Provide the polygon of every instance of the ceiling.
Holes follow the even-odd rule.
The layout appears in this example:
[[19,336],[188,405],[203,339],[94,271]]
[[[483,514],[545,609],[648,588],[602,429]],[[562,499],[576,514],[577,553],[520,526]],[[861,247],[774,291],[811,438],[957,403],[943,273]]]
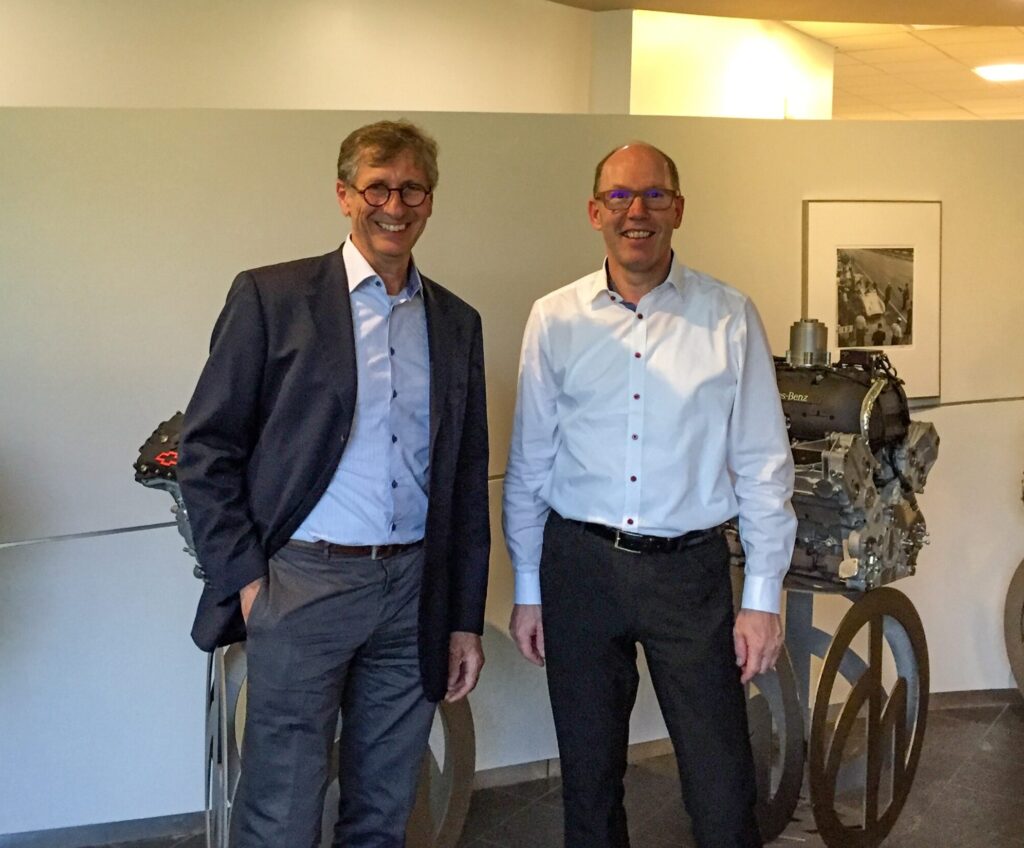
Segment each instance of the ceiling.
[[1009,62],[1024,63],[1024,27],[994,26],[964,26],[936,29],[912,29],[909,25],[887,24],[814,23],[788,21],[790,25],[836,48],[833,95],[833,119],[1024,119],[1024,83],[991,83],[980,78],[970,70],[979,65]]
[[606,11],[620,9],[633,9],[771,20],[829,21],[852,22],[1024,26],[1024,0],[554,0],[561,4],[594,11]]
[[1024,63],[1024,0],[903,0],[899,2],[871,0],[642,0],[630,2],[612,0],[557,0],[567,5],[598,11],[627,8],[784,21],[791,26],[835,48],[833,119],[1024,119],[1024,83],[994,83],[983,80],[970,70],[979,65],[1009,62]]

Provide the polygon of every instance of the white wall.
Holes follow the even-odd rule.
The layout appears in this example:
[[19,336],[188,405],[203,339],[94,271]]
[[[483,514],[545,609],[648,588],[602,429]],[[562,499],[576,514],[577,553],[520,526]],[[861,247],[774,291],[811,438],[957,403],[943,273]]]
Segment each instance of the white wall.
[[590,58],[590,13],[541,0],[388,0],[178,0],[152,3],[133,0],[0,0],[0,105],[33,106],[265,108],[276,109],[364,109],[558,112],[588,111]]
[[831,118],[834,49],[780,22],[630,10],[594,13],[591,26],[592,44],[590,109],[591,113],[723,117],[824,119]]
[[[197,582],[192,576],[175,529],[30,546],[0,551],[0,724],[0,834],[81,824],[168,815],[202,808],[205,657],[185,641],[194,604]],[[70,478],[66,484],[89,498],[88,481]],[[0,501],[5,507],[13,497],[6,485],[0,492]],[[115,417],[123,414],[123,404],[115,400],[109,405]],[[68,405],[69,416],[82,411]]]
[[632,14],[631,115],[681,115],[721,117],[830,119],[831,115],[834,48],[778,22],[642,11]]

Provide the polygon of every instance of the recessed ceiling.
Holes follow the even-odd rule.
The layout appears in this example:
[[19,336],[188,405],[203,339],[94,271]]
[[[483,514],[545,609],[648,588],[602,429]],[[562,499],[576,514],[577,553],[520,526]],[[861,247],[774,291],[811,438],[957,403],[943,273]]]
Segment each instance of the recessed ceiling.
[[908,0],[880,2],[873,0],[641,0],[627,3],[620,0],[555,0],[565,5],[597,11],[633,9],[781,21],[835,48],[833,119],[1024,119],[1024,82],[996,83],[984,81],[970,70],[978,65],[1024,62],[1024,0]]
[[1024,27],[992,26],[963,26],[917,30],[908,25],[886,24],[816,23],[788,21],[791,26],[836,48],[833,90],[833,119],[1024,119],[1024,82],[988,83],[971,70],[979,65],[1024,62]]
[[771,20],[824,21],[923,24],[1024,26],[1024,0],[554,0],[561,4],[594,11],[632,9]]

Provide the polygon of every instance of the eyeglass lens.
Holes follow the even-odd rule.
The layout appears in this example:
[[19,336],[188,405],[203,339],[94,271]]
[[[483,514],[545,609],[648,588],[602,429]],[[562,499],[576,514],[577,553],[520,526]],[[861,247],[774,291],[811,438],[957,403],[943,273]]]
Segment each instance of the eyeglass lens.
[[392,193],[397,192],[403,204],[409,207],[417,207],[424,202],[429,192],[425,187],[415,183],[408,183],[396,188],[392,188],[383,183],[373,183],[360,192],[368,204],[376,207],[383,206],[389,201]]
[[627,209],[636,197],[640,196],[642,204],[648,209],[658,211],[668,209],[672,204],[676,196],[674,192],[660,188],[651,188],[641,191],[635,191],[627,189],[611,189],[599,194],[607,208],[615,211]]

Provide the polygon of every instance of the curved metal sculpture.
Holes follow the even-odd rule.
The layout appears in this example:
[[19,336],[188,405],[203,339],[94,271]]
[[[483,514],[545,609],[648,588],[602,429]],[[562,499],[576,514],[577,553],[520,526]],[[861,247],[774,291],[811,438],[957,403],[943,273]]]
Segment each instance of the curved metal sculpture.
[[[809,738],[808,773],[813,814],[825,845],[847,848],[872,848],[879,845],[892,828],[903,807],[915,775],[925,732],[929,689],[929,667],[924,629],[915,608],[904,594],[890,587],[881,587],[859,597],[842,620],[826,653],[814,701]],[[851,662],[853,641],[867,628],[867,661]],[[852,687],[835,716],[832,695],[841,676]],[[883,680],[887,644],[897,677],[887,693]],[[849,820],[845,822],[838,807],[843,807]],[[843,791],[852,786],[856,792]]]
[[1019,690],[1024,694],[1024,560],[1018,566],[1010,582],[1004,606],[1004,639],[1009,663]]
[[[475,768],[475,732],[470,706],[465,699],[454,704],[442,703],[435,718],[435,729],[440,725],[440,734],[434,733],[421,770],[416,801],[406,833],[408,848],[456,848],[469,806]],[[247,663],[244,642],[215,650],[209,655],[207,672],[205,753],[206,761],[206,824],[208,848],[228,848],[231,811],[242,768],[240,752],[244,725]],[[183,415],[179,412],[160,424],[141,447],[135,465],[135,480],[148,487],[167,491],[175,501],[172,510],[188,554],[196,556],[186,509],[175,476]],[[338,762],[336,753],[331,763],[330,782],[322,827],[322,847],[330,848],[336,812]],[[200,563],[193,566],[196,578],[206,579]],[[435,748],[440,741],[440,761]]]
[[757,676],[747,685],[747,710],[757,787],[757,802],[756,811],[760,833],[765,842],[771,842],[785,830],[797,805],[804,775],[804,725],[793,668],[787,651],[784,646],[774,670]]

